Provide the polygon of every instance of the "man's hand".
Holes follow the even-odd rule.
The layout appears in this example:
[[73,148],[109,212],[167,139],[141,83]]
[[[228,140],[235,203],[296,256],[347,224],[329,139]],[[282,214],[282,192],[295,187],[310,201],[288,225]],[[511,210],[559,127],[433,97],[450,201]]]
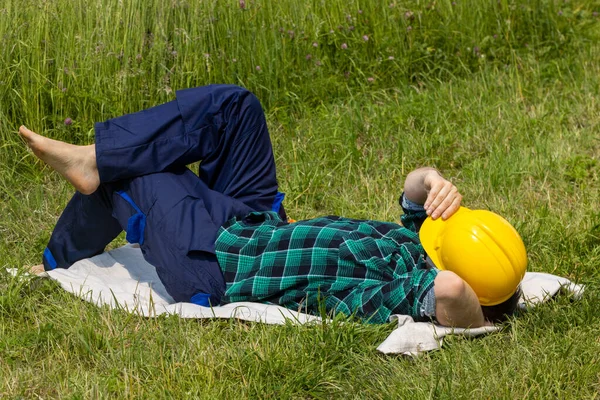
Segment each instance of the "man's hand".
[[406,198],[418,204],[423,204],[428,215],[435,219],[441,216],[444,221],[455,213],[459,208],[462,200],[462,196],[451,182],[447,180],[434,168],[426,167],[417,169],[408,174],[405,182],[404,191]]
[[462,196],[458,191],[457,187],[441,176],[437,170],[433,170],[428,172],[424,178],[424,186],[428,194],[424,206],[428,215],[435,219],[441,216],[443,220],[447,219],[459,209],[462,200]]

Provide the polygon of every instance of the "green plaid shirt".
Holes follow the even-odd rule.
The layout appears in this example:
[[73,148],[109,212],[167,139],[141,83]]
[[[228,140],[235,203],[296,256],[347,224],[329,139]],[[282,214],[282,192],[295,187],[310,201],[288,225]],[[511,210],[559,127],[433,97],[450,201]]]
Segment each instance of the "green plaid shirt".
[[414,230],[392,223],[327,216],[289,224],[281,220],[276,212],[249,213],[245,218],[232,219],[221,228],[216,243],[216,254],[228,287],[221,303],[244,301],[271,303],[313,314],[319,314],[319,307],[324,307],[325,311],[353,315],[372,323],[386,323],[391,314],[408,314],[419,320],[423,320],[422,307],[426,296],[432,288],[437,271],[427,267],[416,229],[424,214],[404,214],[403,223]]

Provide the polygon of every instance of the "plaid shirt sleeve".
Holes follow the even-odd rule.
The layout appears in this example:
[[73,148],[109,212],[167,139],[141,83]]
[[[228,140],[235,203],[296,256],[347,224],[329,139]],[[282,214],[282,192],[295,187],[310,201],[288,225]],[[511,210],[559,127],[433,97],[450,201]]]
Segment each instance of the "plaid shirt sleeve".
[[228,287],[222,302],[255,301],[272,303],[318,315],[324,306],[325,311],[352,315],[372,323],[385,323],[391,314],[408,314],[418,320],[427,318],[422,313],[424,300],[432,289],[437,270],[427,268],[417,234],[397,224],[375,221],[366,221],[330,216],[289,224],[282,221],[275,212],[250,213],[244,219],[233,219],[221,228],[216,244],[216,253]]
[[418,233],[421,226],[427,217],[427,215],[423,205],[415,203],[407,199],[403,192],[399,200],[399,203],[402,208],[403,212],[401,219],[402,225],[413,232]]

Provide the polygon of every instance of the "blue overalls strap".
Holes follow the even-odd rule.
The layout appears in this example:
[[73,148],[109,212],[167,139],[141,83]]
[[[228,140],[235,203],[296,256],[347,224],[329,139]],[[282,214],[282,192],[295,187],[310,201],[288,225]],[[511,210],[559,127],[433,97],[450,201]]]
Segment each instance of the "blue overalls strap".
[[210,301],[210,295],[205,293],[200,292],[191,297],[190,302],[194,304],[206,307],[210,307],[211,306]]
[[144,232],[146,224],[146,216],[141,210],[135,203],[128,194],[123,191],[118,191],[117,194],[119,195],[133,207],[136,213],[128,219],[128,224],[126,232],[126,240],[130,243],[138,243],[143,246],[144,240]]
[[285,195],[285,193],[279,192],[277,192],[272,205],[272,210],[270,210],[278,213],[280,211],[281,205],[284,199]]
[[55,269],[57,267],[57,263],[53,255],[49,249],[50,248],[45,248],[43,255],[44,258],[47,262],[47,264],[51,270]]

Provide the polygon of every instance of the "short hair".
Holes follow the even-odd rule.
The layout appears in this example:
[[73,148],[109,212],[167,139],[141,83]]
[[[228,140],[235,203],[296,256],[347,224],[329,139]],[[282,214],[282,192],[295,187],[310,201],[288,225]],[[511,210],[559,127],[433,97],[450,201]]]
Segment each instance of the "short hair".
[[491,322],[496,323],[504,322],[510,317],[516,314],[518,307],[519,300],[522,294],[520,285],[515,292],[510,298],[499,304],[491,306],[481,306],[485,319]]

